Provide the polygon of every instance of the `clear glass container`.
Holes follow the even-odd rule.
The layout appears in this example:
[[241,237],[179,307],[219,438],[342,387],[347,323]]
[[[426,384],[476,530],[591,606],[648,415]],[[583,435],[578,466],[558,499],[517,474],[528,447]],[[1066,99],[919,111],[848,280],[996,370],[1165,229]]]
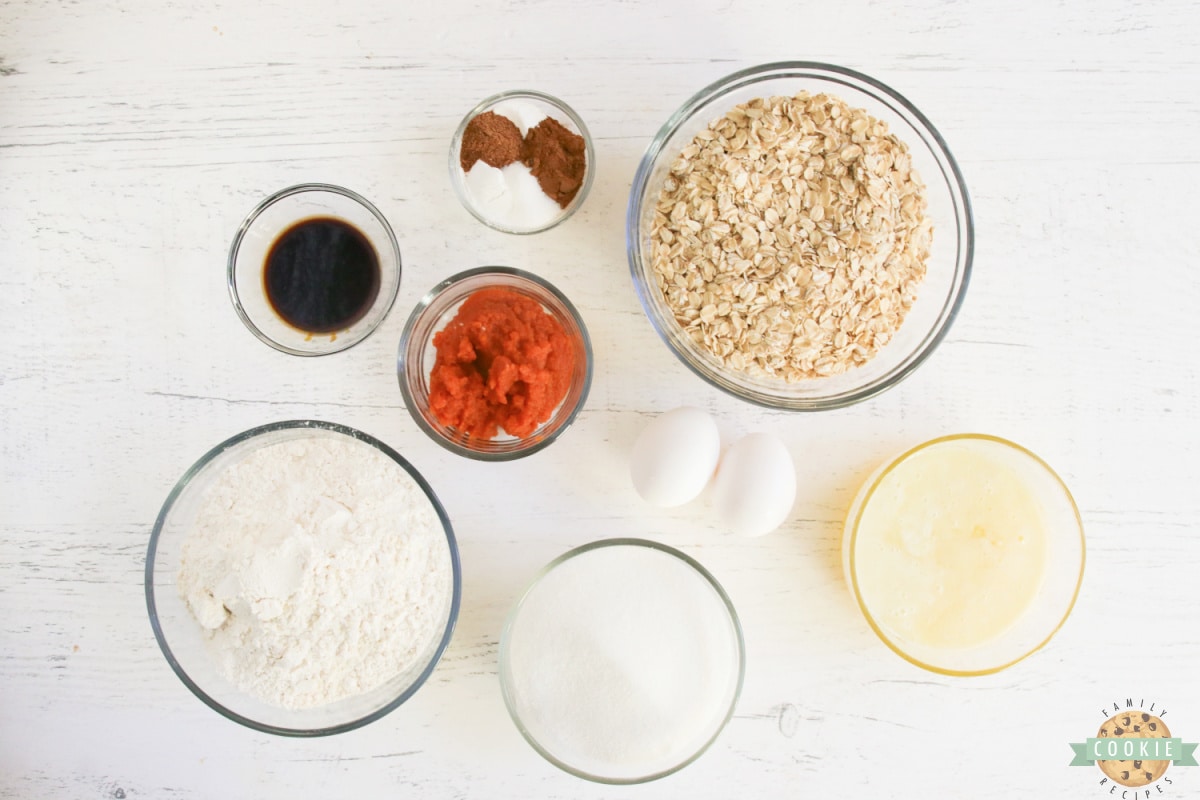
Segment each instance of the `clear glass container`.
[[[150,538],[145,567],[145,595],[151,626],[164,657],[177,676],[201,701],[225,717],[255,730],[284,736],[311,737],[335,734],[361,727],[388,714],[410,698],[428,679],[450,641],[459,612],[462,580],[457,545],[448,516],[428,483],[408,461],[387,445],[357,430],[333,423],[310,420],[276,422],[246,431],[216,446],[189,468],[171,491],[158,516]],[[178,591],[176,583],[184,543],[206,493],[225,470],[258,449],[289,440],[347,436],[370,445],[402,467],[418,485],[433,506],[445,534],[453,579],[440,611],[441,627],[410,667],[369,692],[318,707],[303,709],[278,708],[238,689],[221,674],[204,639],[202,629]]]
[[[697,561],[671,547],[643,539],[617,538],[597,541],[576,548],[553,560],[535,576],[507,617],[500,640],[499,675],[506,708],[523,737],[545,759],[566,772],[591,781],[609,784],[643,784],[672,774],[696,760],[712,745],[732,716],[743,685],[745,669],[745,649],[741,625],[732,603],[718,581]],[[538,676],[546,670],[576,686],[570,698],[558,697],[589,731],[599,731],[602,742],[652,739],[656,746],[641,748],[633,760],[620,760],[577,738],[578,728],[565,730],[546,715],[551,713],[521,688],[544,683]],[[656,695],[663,706],[646,706],[645,713],[589,716],[589,710],[606,709],[606,698],[592,694],[597,685],[618,686],[644,700]],[[611,625],[627,632],[631,614],[644,618],[635,636],[620,645],[627,653],[605,657],[607,632],[594,639],[586,627],[589,614],[612,614]],[[562,619],[563,628],[555,640],[572,643],[579,652],[593,651],[593,657],[563,661],[562,651],[539,652],[536,641],[545,635],[527,631],[545,624],[546,617]],[[556,591],[542,592],[548,584],[580,586],[600,603],[591,609],[562,608]],[[693,673],[685,682],[673,666],[654,662],[664,659],[678,660],[683,652]],[[629,607],[625,585],[631,572],[638,580],[637,608]],[[666,601],[680,592],[680,580],[690,584],[686,610]],[[686,693],[688,710],[679,716],[680,697],[664,700],[663,691]],[[595,570],[596,559],[609,559],[599,572]],[[591,574],[579,572],[591,560]],[[710,671],[699,673],[706,660]]]
[[[231,245],[227,270],[228,288],[235,311],[246,326],[259,340],[284,353],[301,356],[321,356],[346,350],[368,337],[385,318],[393,305],[401,280],[401,261],[398,243],[388,222],[374,205],[353,191],[333,185],[312,183],[289,187],[270,196],[253,209],[238,229]],[[370,244],[377,258],[380,275],[378,291],[369,308],[347,328],[329,333],[313,333],[292,326],[274,310],[267,295],[264,275],[267,257],[272,247],[282,234],[299,222],[317,218],[330,218],[343,221],[359,231]]]
[[[842,541],[843,572],[851,591],[870,627],[890,649],[912,664],[939,674],[959,676],[981,675],[997,672],[1017,663],[1046,645],[1067,619],[1079,594],[1085,563],[1085,541],[1081,515],[1067,487],[1049,465],[1026,448],[1001,438],[982,434],[959,434],[936,438],[911,449],[881,465],[862,485],[847,514]],[[863,586],[858,565],[861,556],[859,535],[865,512],[870,508],[878,492],[895,470],[913,459],[963,444],[983,451],[997,467],[1018,478],[1030,498],[1037,504],[1045,535],[1045,566],[1029,605],[1006,630],[974,647],[937,646],[900,635],[884,618],[884,609],[871,607],[869,586]],[[991,491],[990,486],[982,485],[971,489],[984,493]]]
[[[870,77],[838,66],[800,61],[768,64],[741,70],[702,89],[669,118],[651,142],[634,176],[626,220],[628,258],[636,292],[645,312],[659,336],[692,372],[724,392],[765,407],[805,411],[838,408],[864,400],[897,384],[917,368],[945,336],[963,300],[971,268],[974,239],[972,210],[962,175],[942,137],[925,116],[899,93]],[[866,363],[833,377],[807,379],[790,383],[781,378],[757,377],[724,366],[684,333],[655,283],[650,240],[654,207],[674,160],[695,135],[735,106],[753,99],[781,95],[792,96],[801,91],[834,95],[887,123],[891,132],[908,144],[914,167],[926,183],[927,213],[933,224],[933,242],[925,278],[918,288],[917,299],[895,337]]]
[[[515,90],[501,93],[483,100],[465,116],[452,137],[449,154],[449,175],[456,195],[466,210],[479,221],[498,231],[521,235],[543,232],[557,226],[573,215],[583,204],[593,183],[595,158],[591,136],[581,117],[566,103],[548,94],[530,90]],[[554,216],[543,223],[524,226],[505,222],[490,215],[468,186],[466,174],[461,167],[460,158],[463,136],[467,126],[474,117],[508,103],[522,103],[539,113],[556,119],[568,129],[582,137],[584,141],[586,165],[582,184],[573,199]]]
[[[400,340],[397,367],[399,385],[406,406],[417,425],[439,444],[452,452],[472,459],[486,461],[505,461],[527,456],[549,446],[570,426],[582,408],[590,389],[592,376],[592,348],[586,327],[577,309],[556,287],[534,274],[511,267],[487,266],[463,271],[444,280],[426,294],[411,313]],[[548,419],[527,437],[515,437],[503,432],[490,439],[470,436],[440,422],[429,406],[430,376],[437,357],[432,338],[456,316],[463,302],[475,292],[486,288],[504,288],[526,296],[538,302],[562,327],[575,350],[574,369],[566,395]]]

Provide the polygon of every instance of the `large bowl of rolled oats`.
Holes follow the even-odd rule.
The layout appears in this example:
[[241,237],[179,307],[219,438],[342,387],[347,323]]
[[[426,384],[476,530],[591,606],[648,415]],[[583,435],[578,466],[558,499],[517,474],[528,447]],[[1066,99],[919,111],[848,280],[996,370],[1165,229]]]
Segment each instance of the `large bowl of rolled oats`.
[[841,67],[809,62],[780,62],[742,70],[701,90],[671,116],[650,144],[634,177],[627,217],[627,250],[635,288],[653,327],[685,365],[714,386],[753,403],[782,409],[815,410],[842,407],[875,396],[912,373],[944,338],[962,302],[971,269],[974,234],[969,197],[958,166],[938,131],[910,101],[875,79]]

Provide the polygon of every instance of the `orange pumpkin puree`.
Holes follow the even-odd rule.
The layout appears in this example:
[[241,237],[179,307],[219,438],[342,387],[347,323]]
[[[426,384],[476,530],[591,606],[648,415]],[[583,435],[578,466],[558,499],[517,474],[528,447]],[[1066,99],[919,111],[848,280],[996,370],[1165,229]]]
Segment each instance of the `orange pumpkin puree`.
[[473,437],[492,438],[502,429],[516,438],[530,435],[548,418],[566,395],[575,365],[575,350],[562,325],[535,300],[506,288],[479,289],[467,298],[449,324],[432,338],[437,355],[430,379],[429,407],[438,421]]

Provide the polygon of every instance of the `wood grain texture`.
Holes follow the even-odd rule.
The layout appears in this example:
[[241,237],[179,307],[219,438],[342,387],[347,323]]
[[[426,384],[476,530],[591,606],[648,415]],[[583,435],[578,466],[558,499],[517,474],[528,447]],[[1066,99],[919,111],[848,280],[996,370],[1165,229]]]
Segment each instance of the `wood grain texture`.
[[[1200,11],[1189,2],[961,3],[944,0],[827,3],[617,2],[587,6],[564,0],[410,3],[369,0],[233,3],[0,1],[0,506],[0,797],[25,798],[549,797],[1102,797],[1097,771],[1067,769],[1068,743],[1091,734],[1106,703],[1132,695],[1165,704],[1181,736],[1200,736],[1200,614],[1195,586],[1200,569],[1200,385],[1196,130],[1200,128]],[[751,408],[700,383],[659,342],[632,293],[624,251],[624,211],[631,177],[650,136],[689,94],[737,68],[786,57],[830,61],[862,70],[898,89],[935,121],[962,166],[976,210],[976,269],[962,314],[936,354],[902,386],[853,409],[805,416]],[[405,453],[437,489],[457,528],[464,564],[464,605],[455,638],[429,684],[397,712],[359,731],[321,741],[291,741],[249,732],[221,718],[193,698],[162,661],[146,619],[142,580],[145,545],[160,503],[183,470],[214,443],[255,424],[303,416],[361,427]],[[706,564],[729,590],[745,625],[749,672],[736,716],[711,751],[683,772],[654,784],[613,791],[559,774],[523,743],[503,708],[495,674],[503,615],[536,569],[571,546],[609,535],[647,536],[680,547]],[[846,592],[837,563],[841,520],[859,481],[883,458],[924,438],[960,430],[988,431],[1024,443],[1052,463],[1076,493],[1089,537],[1088,574],[1074,615],[1048,648],[1000,675],[961,681],[924,673],[895,658],[870,632]],[[552,280],[581,308],[597,351],[592,396],[574,428],[548,450],[510,465],[471,464],[438,448],[408,418],[395,383],[394,352],[409,309],[448,273],[489,262],[526,267]],[[396,308],[375,335],[347,353],[314,361],[283,356],[256,342],[232,313],[223,280],[227,244],[244,214],[269,191],[310,179],[345,184],[374,200],[398,231],[405,271]],[[591,196],[577,216],[547,234],[514,238],[482,228],[456,202],[446,176],[447,144],[460,116],[483,96],[523,86],[563,96],[585,118],[595,139],[598,172]],[[759,428],[782,436],[798,463],[801,484],[794,519],[773,536],[746,542],[721,532],[702,500],[668,513],[641,504],[626,479],[625,453],[650,415],[688,402],[713,411],[726,441]],[[1200,797],[1200,770],[1176,769],[1166,797]]]

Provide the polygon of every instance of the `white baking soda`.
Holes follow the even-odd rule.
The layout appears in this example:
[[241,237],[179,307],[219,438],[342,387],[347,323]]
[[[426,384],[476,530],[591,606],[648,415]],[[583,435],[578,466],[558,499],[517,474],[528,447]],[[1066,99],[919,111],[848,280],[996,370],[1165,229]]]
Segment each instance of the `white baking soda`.
[[555,566],[529,590],[512,620],[505,642],[507,653],[504,678],[510,704],[532,738],[553,757],[578,771],[610,779],[636,779],[671,770],[701,750],[723,725],[739,688],[741,644],[728,607],[709,581],[686,562],[657,548],[639,544],[612,544],[582,552]]
[[563,210],[553,199],[546,195],[528,167],[518,161],[497,170],[479,159],[465,175],[465,183],[477,210],[490,220],[505,226],[523,229],[545,225],[561,214]]

